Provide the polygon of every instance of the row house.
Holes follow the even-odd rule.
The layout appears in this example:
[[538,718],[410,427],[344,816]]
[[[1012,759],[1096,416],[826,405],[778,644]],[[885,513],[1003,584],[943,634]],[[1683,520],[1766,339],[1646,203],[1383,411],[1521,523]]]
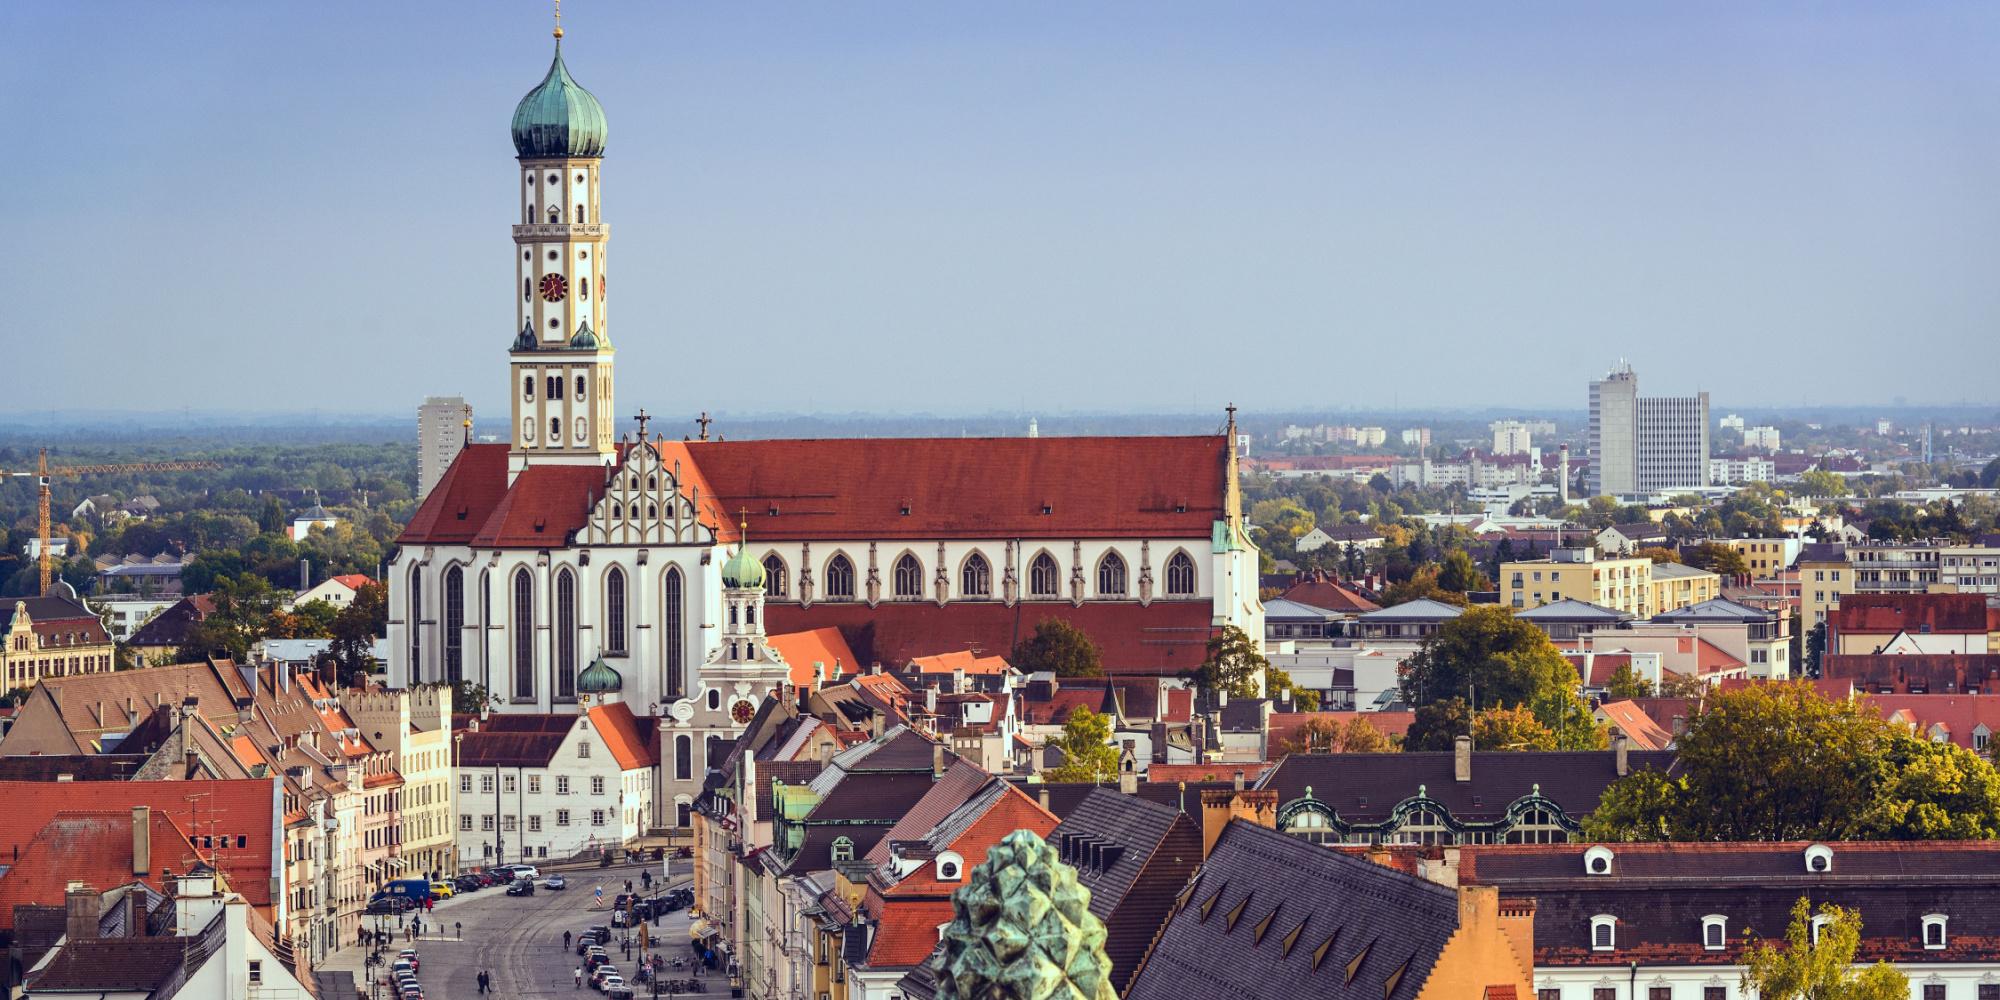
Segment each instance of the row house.
[[453,733],[457,808],[456,853],[459,868],[571,858],[628,845],[645,833],[651,820],[654,772],[658,765],[656,720],[636,717],[622,701],[591,706],[582,714],[516,714],[464,719],[464,726]]
[[0,672],[4,672],[8,690],[31,687],[45,679],[113,671],[115,663],[115,645],[97,614],[58,587],[58,593],[43,596],[0,599]]

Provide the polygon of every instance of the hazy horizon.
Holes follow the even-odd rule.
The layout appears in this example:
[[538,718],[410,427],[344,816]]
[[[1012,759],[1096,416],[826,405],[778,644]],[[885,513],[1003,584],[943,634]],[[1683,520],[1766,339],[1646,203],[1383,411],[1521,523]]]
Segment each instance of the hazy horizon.
[[[603,202],[621,298],[611,314],[621,412],[956,416],[1265,412],[1581,411],[1587,382],[1628,357],[1647,396],[1711,392],[1716,414],[1833,406],[1991,406],[2000,358],[2000,93],[2000,6],[1967,4],[1342,7],[1288,2],[1228,9],[1181,3],[817,6],[572,4],[565,12],[565,60],[610,119]],[[425,395],[465,395],[484,414],[502,406],[513,321],[514,164],[507,119],[550,60],[546,3],[10,5],[0,19],[21,50],[0,72],[13,139],[11,238],[0,252],[16,296],[58,304],[8,323],[2,415],[107,412],[412,416]]]

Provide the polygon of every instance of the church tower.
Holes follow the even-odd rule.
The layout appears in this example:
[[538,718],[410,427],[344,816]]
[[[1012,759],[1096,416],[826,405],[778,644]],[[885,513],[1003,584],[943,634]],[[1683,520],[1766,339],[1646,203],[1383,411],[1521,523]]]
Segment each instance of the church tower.
[[721,568],[723,619],[718,645],[702,668],[701,683],[725,690],[730,720],[740,730],[766,694],[782,689],[789,683],[790,669],[767,641],[764,622],[765,569],[750,553],[746,532],[733,556]]
[[530,464],[610,464],[615,461],[612,348],[605,305],[608,228],[600,217],[600,168],[608,131],[600,103],[570,76],[561,53],[562,28],[557,23],[554,59],[544,80],[519,102],[512,120],[512,137],[518,156],[519,222],[512,227],[516,269],[516,334],[510,354],[512,417],[509,481]]

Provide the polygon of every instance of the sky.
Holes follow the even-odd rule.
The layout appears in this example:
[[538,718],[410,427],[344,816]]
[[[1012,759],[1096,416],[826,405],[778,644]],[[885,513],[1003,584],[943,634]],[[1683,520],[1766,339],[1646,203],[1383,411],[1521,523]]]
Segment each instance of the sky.
[[[1724,408],[1891,401],[1988,403],[2000,398],[2000,3],[1097,3],[570,2],[564,11],[566,63],[604,105],[611,130],[603,172],[620,408],[657,413],[1167,412],[1490,406],[1582,408],[1589,379],[1629,358],[1648,396],[1706,391]],[[552,45],[546,2],[155,3],[1,4],[0,120],[8,134],[0,265],[12,310],[0,338],[0,415],[84,408],[409,415],[427,394],[463,394],[483,413],[503,406],[514,313],[512,107],[546,72]]]

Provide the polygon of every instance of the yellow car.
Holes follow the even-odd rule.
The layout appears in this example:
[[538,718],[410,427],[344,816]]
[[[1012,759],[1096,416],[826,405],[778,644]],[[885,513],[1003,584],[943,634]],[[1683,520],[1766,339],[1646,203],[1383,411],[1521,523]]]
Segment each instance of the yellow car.
[[448,882],[438,881],[430,884],[431,891],[433,896],[440,899],[452,897],[455,893],[455,888],[453,884]]

